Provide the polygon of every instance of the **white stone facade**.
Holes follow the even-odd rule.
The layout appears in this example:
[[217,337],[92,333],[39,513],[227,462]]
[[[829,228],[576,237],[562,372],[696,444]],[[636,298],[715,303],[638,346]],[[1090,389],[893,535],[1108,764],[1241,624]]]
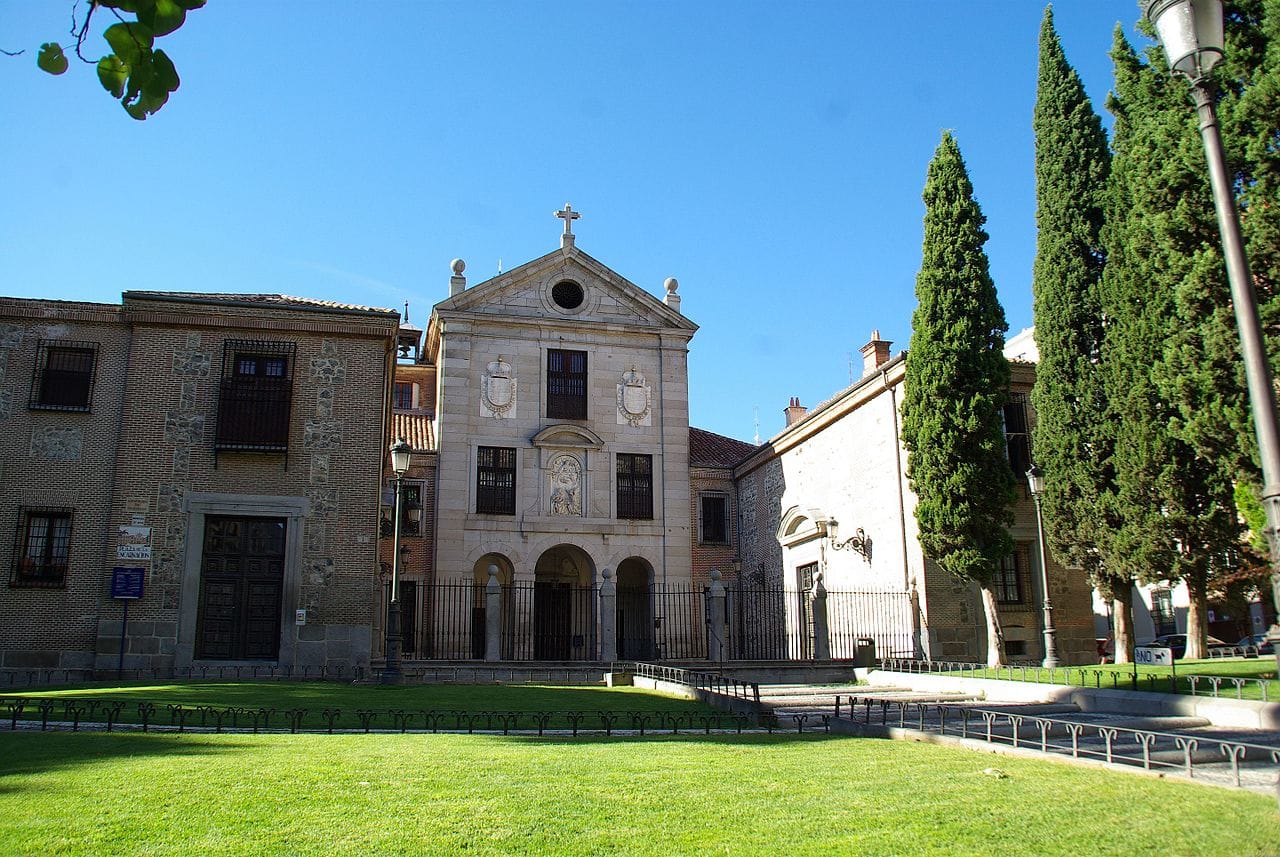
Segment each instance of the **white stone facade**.
[[[602,569],[642,563],[654,583],[691,580],[687,347],[697,325],[568,243],[559,250],[469,289],[456,269],[449,299],[435,305],[427,331],[424,359],[436,367],[437,484],[435,582],[486,582],[488,564],[498,564],[505,584],[555,579],[586,586],[600,583]],[[548,416],[548,353],[553,349],[586,353],[586,415],[581,419]],[[478,511],[480,448],[515,450],[515,502],[512,514]],[[648,456],[652,463],[652,518],[619,517],[617,465],[619,455]]]

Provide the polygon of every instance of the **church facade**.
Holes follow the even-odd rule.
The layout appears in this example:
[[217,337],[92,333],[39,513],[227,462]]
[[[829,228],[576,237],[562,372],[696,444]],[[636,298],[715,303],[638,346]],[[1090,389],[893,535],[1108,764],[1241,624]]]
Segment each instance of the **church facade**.
[[[394,578],[405,660],[593,661],[601,659],[814,658],[815,610],[826,610],[834,657],[847,657],[868,638],[882,655],[972,660],[985,651],[979,602],[972,588],[950,579],[918,549],[898,425],[904,359],[873,335],[863,378],[810,412],[792,401],[786,430],[759,447],[689,426],[687,359],[697,326],[682,313],[678,282],[663,282],[660,299],[578,249],[568,206],[559,248],[511,271],[470,286],[462,260],[452,262],[446,294],[420,328],[395,311],[280,296],[127,292],[119,305],[0,298],[0,527],[14,536],[0,545],[9,580],[0,600],[0,675],[58,671],[71,678],[124,670],[263,670],[267,674],[351,676],[379,669]],[[1002,574],[1002,611],[1011,658],[1040,658],[1038,559],[1029,502],[1017,508],[1017,553]],[[1081,663],[1094,651],[1087,588],[1052,563],[1049,572],[1062,660]],[[412,449],[409,471],[400,480],[390,470],[387,447],[399,438]],[[1022,402],[1034,369],[1015,366],[1015,400]],[[724,627],[710,624],[709,592],[725,599]]]

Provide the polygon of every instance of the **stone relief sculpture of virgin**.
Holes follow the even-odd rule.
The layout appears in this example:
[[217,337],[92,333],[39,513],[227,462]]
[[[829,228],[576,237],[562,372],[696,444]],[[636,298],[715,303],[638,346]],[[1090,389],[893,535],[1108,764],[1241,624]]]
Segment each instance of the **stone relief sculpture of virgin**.
[[552,460],[550,469],[551,485],[550,511],[552,516],[581,516],[581,464],[573,455],[560,455]]
[[500,355],[497,360],[489,363],[482,380],[481,415],[502,419],[511,415],[516,405],[516,380],[513,376],[511,365]]
[[643,375],[633,366],[630,370],[624,373],[617,388],[617,400],[618,404],[617,421],[618,425],[643,426],[651,426],[650,389]]

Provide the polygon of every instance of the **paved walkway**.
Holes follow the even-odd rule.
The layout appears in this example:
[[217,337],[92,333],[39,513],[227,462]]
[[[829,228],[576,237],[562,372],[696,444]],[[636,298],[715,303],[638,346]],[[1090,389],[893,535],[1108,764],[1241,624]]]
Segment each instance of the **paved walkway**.
[[[1046,754],[1093,764],[1123,766],[1225,786],[1237,786],[1264,793],[1280,795],[1280,731],[1216,725],[1206,716],[1180,714],[1157,716],[1141,710],[1083,711],[1076,704],[1056,701],[999,700],[991,690],[985,696],[970,692],[915,689],[904,685],[761,685],[761,700],[778,717],[779,725],[809,728],[822,722],[835,732],[932,741],[1026,755]],[[1122,709],[1133,694],[1116,694],[1116,706]],[[1026,696],[1025,684],[1017,695]]]

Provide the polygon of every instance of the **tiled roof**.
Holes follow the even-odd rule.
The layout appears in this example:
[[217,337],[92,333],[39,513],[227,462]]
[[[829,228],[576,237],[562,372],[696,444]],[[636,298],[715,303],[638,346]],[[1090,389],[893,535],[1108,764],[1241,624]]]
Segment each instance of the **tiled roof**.
[[393,411],[392,434],[393,439],[404,438],[415,451],[435,451],[434,422],[432,415],[422,412]]
[[748,443],[690,426],[689,457],[690,467],[720,467],[731,468],[757,449],[753,444]]
[[308,309],[316,308],[400,315],[397,310],[308,298],[274,294],[166,292],[160,291],[128,291],[123,294],[128,297],[157,300],[169,299],[173,300],[239,304],[259,304],[291,308]]

